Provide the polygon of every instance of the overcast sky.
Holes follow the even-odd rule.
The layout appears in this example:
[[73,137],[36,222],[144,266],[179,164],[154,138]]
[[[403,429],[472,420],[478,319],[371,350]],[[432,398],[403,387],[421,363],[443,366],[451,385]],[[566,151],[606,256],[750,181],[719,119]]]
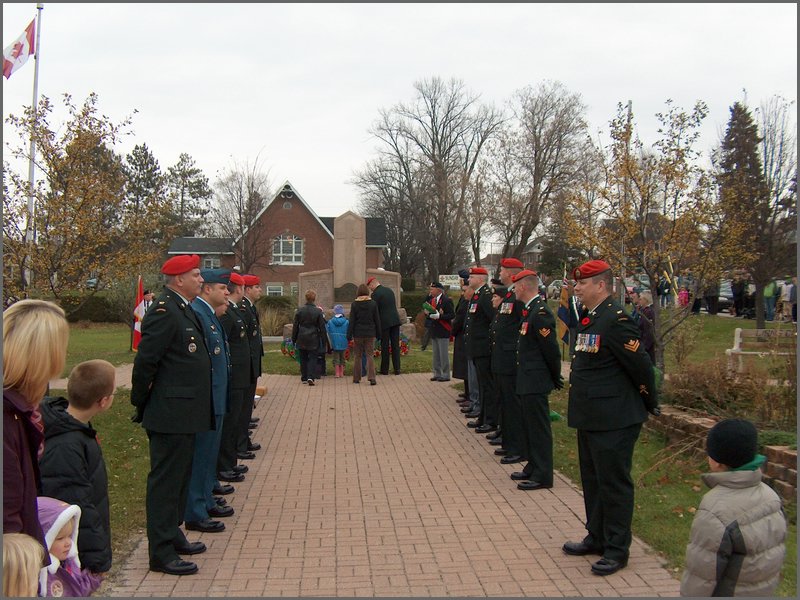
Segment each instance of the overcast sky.
[[[116,149],[127,154],[136,143],[146,143],[165,170],[185,151],[211,180],[233,160],[252,162],[258,154],[275,187],[288,179],[319,216],[336,216],[357,206],[356,189],[347,182],[374,154],[376,142],[368,133],[380,110],[414,98],[413,82],[434,76],[460,79],[486,102],[502,107],[516,90],[551,78],[583,96],[592,131],[605,130],[619,103],[631,100],[639,135],[648,143],[655,141],[655,113],[664,110],[666,98],[689,110],[699,98],[710,106],[700,149],[707,150],[716,144],[727,122],[731,103],[746,98],[752,108],[774,94],[797,100],[797,6],[793,4],[95,4],[45,3],[42,17],[39,92],[56,101],[66,91],[80,104],[92,90],[98,94],[100,111],[118,122],[137,109],[131,129],[136,134]],[[18,114],[32,101],[33,59],[3,82],[3,115]],[[3,3],[3,47],[12,43],[36,14],[35,3]],[[4,141],[15,141],[4,123]],[[64,112],[59,110],[53,122],[63,122]]]

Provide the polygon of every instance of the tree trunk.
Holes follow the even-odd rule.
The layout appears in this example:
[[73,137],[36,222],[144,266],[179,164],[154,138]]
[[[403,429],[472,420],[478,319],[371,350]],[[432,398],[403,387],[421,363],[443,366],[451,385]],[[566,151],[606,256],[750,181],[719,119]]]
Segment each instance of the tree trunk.
[[754,304],[755,302],[756,325],[757,329],[765,329],[765,317],[764,292],[765,284],[758,282],[754,282],[756,287],[755,297]]

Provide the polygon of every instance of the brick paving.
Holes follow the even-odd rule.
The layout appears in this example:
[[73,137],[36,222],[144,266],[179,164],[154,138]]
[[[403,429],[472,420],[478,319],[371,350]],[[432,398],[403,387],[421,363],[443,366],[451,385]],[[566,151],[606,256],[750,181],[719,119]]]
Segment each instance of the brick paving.
[[262,419],[252,438],[264,446],[248,464],[250,471],[227,499],[237,513],[225,520],[226,532],[213,534],[189,532],[189,540],[203,540],[209,551],[189,558],[201,568],[197,575],[178,577],[147,571],[147,539],[143,539],[104,593],[111,596],[383,596],[594,596],[679,596],[679,583],[645,544],[634,537],[628,568],[606,578],[593,575],[588,567],[598,557],[569,557],[561,552],[563,542],[584,537],[582,495],[570,481],[557,473],[553,489],[531,492],[518,491],[508,475],[522,465],[501,465],[484,437],[467,428],[455,400],[457,392],[448,384],[429,381],[429,373],[378,377],[378,386],[327,377],[313,387],[301,385],[297,376],[265,376],[268,393],[253,413]]

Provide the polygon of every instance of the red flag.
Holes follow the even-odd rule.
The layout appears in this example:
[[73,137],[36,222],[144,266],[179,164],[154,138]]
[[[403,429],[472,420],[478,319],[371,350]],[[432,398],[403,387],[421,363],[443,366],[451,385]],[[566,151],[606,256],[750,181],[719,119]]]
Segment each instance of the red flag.
[[26,28],[19,38],[10,45],[4,49],[3,62],[3,75],[7,79],[26,62],[29,56],[35,54],[35,18]]
[[141,339],[141,323],[145,313],[144,304],[144,294],[142,278],[139,275],[138,279],[136,301],[135,307],[133,312],[134,316],[134,326],[132,344],[132,350],[137,351],[139,343]]

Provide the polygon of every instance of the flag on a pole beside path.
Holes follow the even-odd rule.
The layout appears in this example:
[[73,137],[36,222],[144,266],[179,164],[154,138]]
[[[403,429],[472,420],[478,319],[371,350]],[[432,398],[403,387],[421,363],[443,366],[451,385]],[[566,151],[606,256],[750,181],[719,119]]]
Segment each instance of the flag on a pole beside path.
[[141,339],[141,322],[145,315],[143,281],[140,275],[138,278],[137,291],[135,303],[135,307],[133,312],[134,316],[134,324],[132,344],[132,350],[137,351],[139,343]]
[[567,288],[567,281],[564,277],[562,284],[560,293],[559,306],[557,310],[557,336],[563,343],[569,345],[569,331],[570,319],[569,296]]
[[35,24],[36,20],[34,18],[19,37],[10,45],[4,49],[3,60],[3,76],[7,79],[27,61],[28,57],[35,53]]

